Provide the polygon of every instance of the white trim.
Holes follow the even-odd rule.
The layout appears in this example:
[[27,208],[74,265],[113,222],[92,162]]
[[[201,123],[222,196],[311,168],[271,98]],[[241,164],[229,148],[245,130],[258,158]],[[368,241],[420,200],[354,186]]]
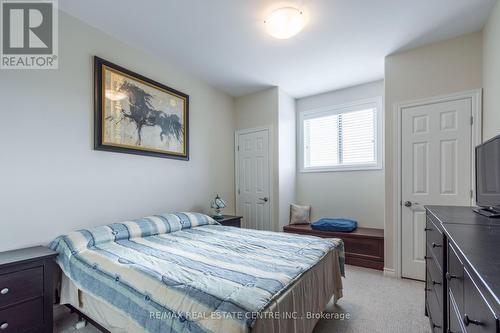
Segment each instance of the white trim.
[[[235,130],[235,143],[234,147],[235,165],[235,199],[236,205],[235,209],[236,215],[240,215],[239,202],[239,153],[238,149],[239,141],[239,135],[246,134],[263,131],[268,131],[268,148],[269,170],[269,201],[270,227],[275,230],[277,228],[274,224],[274,205],[273,203],[275,199],[273,189],[273,155],[274,157],[273,135],[272,126],[264,126],[260,127],[245,129]],[[246,227],[245,222],[241,227]]]
[[[298,140],[297,138],[298,148],[297,150],[298,154],[299,172],[303,173],[318,172],[354,171],[369,170],[379,170],[383,168],[384,154],[384,119],[383,98],[380,96],[378,97],[359,100],[348,103],[311,109],[299,112],[297,126]],[[303,124],[304,120],[311,116],[316,116],[338,114],[359,110],[363,106],[371,107],[375,106],[376,110],[375,148],[377,161],[373,163],[354,165],[344,165],[321,167],[314,167],[304,168],[304,141]]]
[[299,172],[303,173],[307,173],[330,172],[334,172],[351,171],[376,170],[380,170],[383,168],[381,160],[379,163],[373,164],[359,164],[343,165],[324,167],[314,167],[304,168]]
[[384,267],[383,271],[383,275],[386,277],[395,278],[396,276],[395,270],[394,269],[386,268]]
[[[394,104],[393,111],[395,114],[393,127],[394,129],[394,157],[393,164],[394,168],[393,179],[393,192],[396,196],[393,212],[394,236],[393,252],[394,254],[394,268],[396,278],[402,278],[402,272],[401,215],[402,214],[401,207],[402,196],[401,189],[401,144],[402,137],[401,128],[402,110],[405,108],[445,102],[464,99],[471,99],[472,115],[473,119],[471,145],[472,152],[471,157],[471,189],[475,190],[474,168],[475,152],[475,146],[482,142],[482,89],[477,89],[468,91],[438,96],[417,100],[403,102]],[[471,198],[471,204],[475,203]]]

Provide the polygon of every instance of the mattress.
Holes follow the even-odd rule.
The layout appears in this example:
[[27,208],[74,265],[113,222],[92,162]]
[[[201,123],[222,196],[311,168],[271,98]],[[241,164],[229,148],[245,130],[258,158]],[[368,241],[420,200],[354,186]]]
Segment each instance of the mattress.
[[309,332],[314,327],[317,317],[333,294],[337,299],[342,296],[341,277],[343,266],[343,246],[341,241],[221,226],[207,216],[195,212],[158,215],[132,221],[83,230],[59,237],[50,246],[60,253],[57,260],[64,274],[61,300],[74,306],[112,332],[229,332]]
[[[338,257],[334,251],[326,256],[315,266],[305,273],[282,294],[271,302],[262,312],[262,316],[256,320],[250,331],[254,333],[306,333],[311,332],[319,319],[320,314],[328,303],[333,300],[335,302],[342,297],[342,284]],[[139,326],[135,321],[119,312],[114,307],[86,292],[81,290],[63,273],[60,282],[60,305],[69,304],[96,322],[105,329],[113,333],[148,333],[145,329]],[[152,320],[159,320],[153,317]]]

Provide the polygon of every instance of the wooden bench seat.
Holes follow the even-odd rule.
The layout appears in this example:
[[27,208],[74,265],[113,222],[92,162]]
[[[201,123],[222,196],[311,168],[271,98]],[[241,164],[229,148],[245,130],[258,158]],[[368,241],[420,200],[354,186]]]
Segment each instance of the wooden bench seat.
[[354,232],[334,232],[314,230],[308,225],[288,225],[283,227],[284,232],[316,236],[324,238],[340,238],[344,241],[346,264],[370,268],[379,270],[383,270],[384,264],[384,233],[383,229],[365,228],[358,227]]

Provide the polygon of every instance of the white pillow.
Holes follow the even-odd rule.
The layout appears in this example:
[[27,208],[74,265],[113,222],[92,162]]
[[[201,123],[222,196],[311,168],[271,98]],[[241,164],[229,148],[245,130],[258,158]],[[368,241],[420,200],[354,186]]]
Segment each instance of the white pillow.
[[290,225],[297,224],[310,224],[310,216],[311,206],[309,205],[303,205],[291,204],[290,207],[290,222],[289,220]]

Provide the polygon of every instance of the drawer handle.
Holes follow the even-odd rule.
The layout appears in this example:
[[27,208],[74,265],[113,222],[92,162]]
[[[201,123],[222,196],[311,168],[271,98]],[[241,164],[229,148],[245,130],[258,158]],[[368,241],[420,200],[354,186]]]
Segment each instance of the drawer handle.
[[435,285],[441,285],[442,283],[441,282],[433,281],[432,280],[432,284]]
[[6,322],[5,322],[1,324],[0,327],[1,330],[6,330],[8,328],[9,324]]
[[431,228],[426,228],[428,227],[424,228],[424,231],[433,231],[433,229]]
[[438,247],[442,247],[442,245],[438,244],[437,245],[434,241],[432,244],[433,249],[434,248]]
[[435,324],[431,325],[434,327],[432,328],[441,328],[441,326]]
[[4,289],[0,290],[0,294],[3,295],[5,295],[10,292],[9,288],[2,288]]
[[469,326],[471,324],[477,325],[479,326],[484,324],[479,321],[473,320],[469,318],[467,314],[466,313],[463,319],[463,323],[464,321],[465,326]]
[[458,279],[458,277],[454,275],[451,275],[448,271],[445,275],[447,280],[450,281],[453,279]]
[[424,256],[425,261],[426,260],[429,260],[433,258],[430,256]]
[[429,292],[433,290],[429,288],[425,288],[425,291]]

